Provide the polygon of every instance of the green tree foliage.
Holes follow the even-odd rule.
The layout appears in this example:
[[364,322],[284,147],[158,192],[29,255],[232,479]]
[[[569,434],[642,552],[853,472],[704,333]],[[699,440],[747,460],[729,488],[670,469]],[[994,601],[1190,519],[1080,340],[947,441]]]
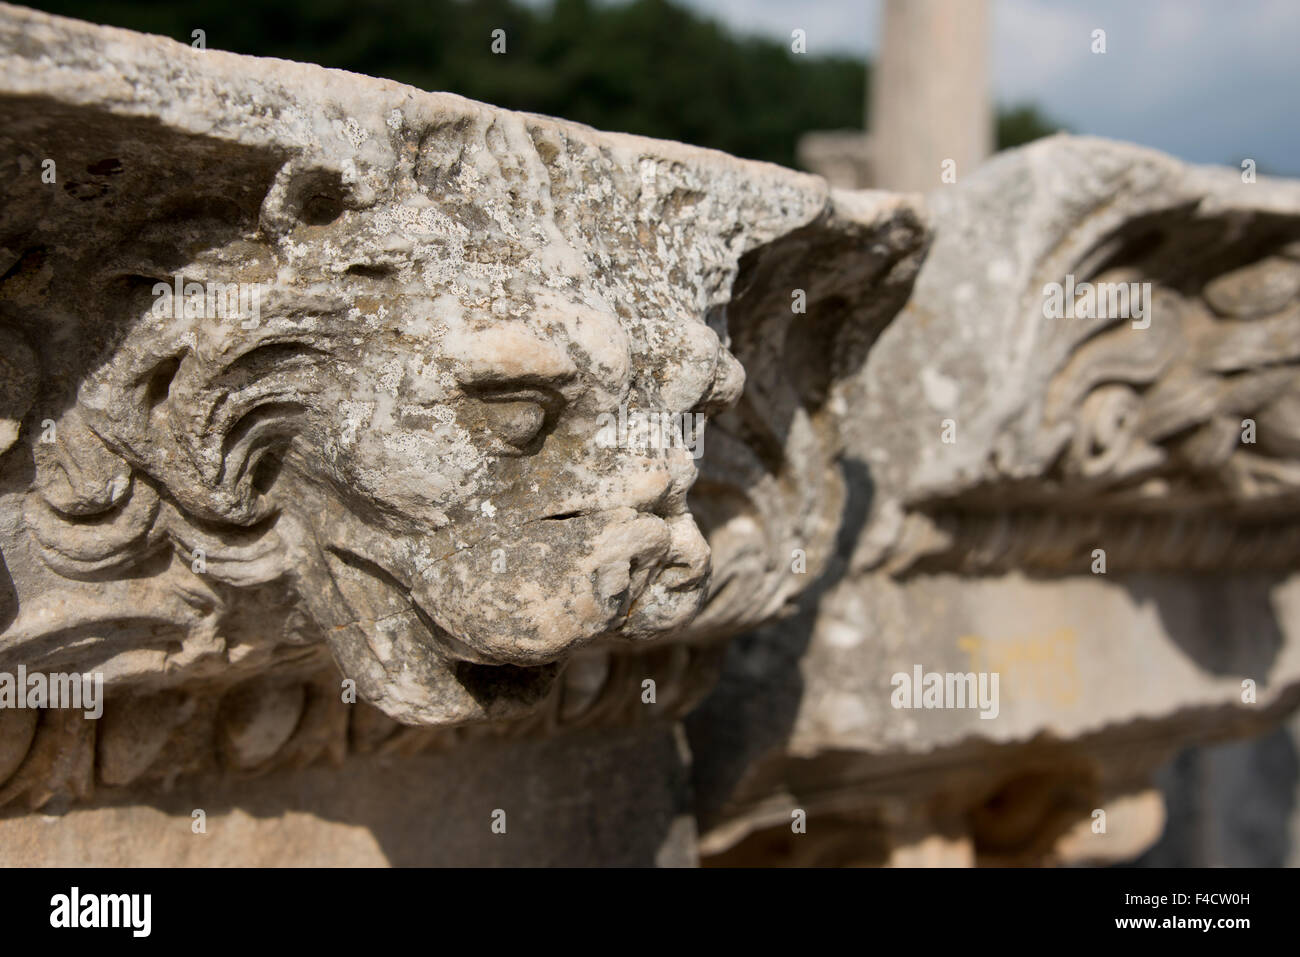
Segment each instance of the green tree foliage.
[[[779,40],[733,35],[716,22],[670,0],[632,0],[614,4],[597,0],[556,0],[552,6],[531,6],[512,0],[270,0],[240,8],[228,0],[31,0],[31,5],[52,13],[163,35],[188,43],[193,29],[204,29],[209,48],[298,60],[396,80],[427,90],[447,91],[508,108],[564,117],[601,128],[683,141],[792,166],[798,135],[812,129],[861,128],[869,69],[853,57],[795,54]],[[1020,143],[1052,129],[1031,109],[1017,112],[1008,129]],[[491,52],[492,30],[506,30],[506,54]]]
[[1029,104],[1021,104],[1000,110],[996,123],[996,141],[999,149],[1006,149],[1021,145],[1055,132],[1064,131],[1064,127],[1054,123],[1042,115],[1038,108]]

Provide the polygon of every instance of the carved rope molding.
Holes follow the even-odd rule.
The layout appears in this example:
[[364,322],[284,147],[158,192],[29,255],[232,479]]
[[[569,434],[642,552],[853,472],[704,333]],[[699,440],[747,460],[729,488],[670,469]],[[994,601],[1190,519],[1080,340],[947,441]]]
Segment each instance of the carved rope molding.
[[[245,770],[309,761],[372,740],[382,723],[550,728],[586,713],[626,713],[607,679],[647,656],[635,643],[664,638],[692,644],[673,662],[670,715],[697,698],[717,660],[706,646],[780,612],[832,552],[844,490],[833,468],[845,409],[835,392],[907,296],[929,237],[913,200],[873,193],[831,193],[822,179],[676,144],[618,135],[314,66],[242,57],[0,5],[0,172],[7,191],[0,222],[0,671],[102,672],[109,695],[103,729],[70,713],[0,711],[0,803],[24,792],[30,804],[212,763]],[[595,439],[620,410],[716,417],[740,398],[748,370],[746,396],[687,448],[605,447]],[[341,678],[379,711],[336,707]],[[556,684],[566,660],[580,649],[587,664]],[[792,549],[806,550],[808,574],[791,572]],[[793,287],[806,292],[808,313],[791,311]]]

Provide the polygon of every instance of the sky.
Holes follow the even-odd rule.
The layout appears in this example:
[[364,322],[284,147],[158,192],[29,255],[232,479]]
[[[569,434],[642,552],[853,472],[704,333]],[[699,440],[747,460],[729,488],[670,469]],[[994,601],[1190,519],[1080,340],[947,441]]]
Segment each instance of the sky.
[[[1110,137],[1158,148],[1192,162],[1239,165],[1242,159],[1254,158],[1261,173],[1300,176],[1300,0],[992,0],[991,44],[994,91],[1000,105],[1030,101],[1073,132]],[[879,43],[880,0],[679,0],[736,30],[787,39],[795,27],[806,31],[809,52],[874,53]],[[1093,29],[1106,30],[1106,54],[1091,53]]]

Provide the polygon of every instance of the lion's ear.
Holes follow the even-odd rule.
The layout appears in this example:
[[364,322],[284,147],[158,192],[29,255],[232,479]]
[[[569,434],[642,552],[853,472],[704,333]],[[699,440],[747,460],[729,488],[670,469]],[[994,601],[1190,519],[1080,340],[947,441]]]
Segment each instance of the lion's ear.
[[281,457],[297,432],[315,369],[330,356],[325,335],[289,334],[260,324],[247,328],[221,319],[196,323],[144,314],[137,323],[125,345],[81,387],[70,423],[69,441],[50,462],[46,498],[61,511],[76,514],[105,506],[102,484],[120,472],[146,478],[187,514],[203,522],[244,527],[256,524],[276,510],[270,492],[277,479]]
[[338,219],[347,208],[363,205],[373,197],[360,195],[366,191],[355,185],[350,189],[345,183],[342,171],[294,158],[283,165],[272,182],[259,211],[259,226],[267,236],[274,239],[286,235],[299,225],[326,226]]

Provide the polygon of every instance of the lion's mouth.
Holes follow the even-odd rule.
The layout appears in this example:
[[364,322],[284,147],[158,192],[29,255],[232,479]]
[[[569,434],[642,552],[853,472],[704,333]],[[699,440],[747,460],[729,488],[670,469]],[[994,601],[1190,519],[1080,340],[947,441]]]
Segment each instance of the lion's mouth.
[[372,557],[361,553],[364,543],[336,543],[326,548],[331,572],[359,620],[384,621],[406,616],[419,629],[422,645],[445,661],[492,667],[504,665],[539,667],[551,664],[577,648],[599,639],[653,638],[660,629],[686,623],[695,613],[709,577],[707,554],[681,557],[673,545],[682,535],[670,523],[692,519],[664,517],[625,507],[588,512],[556,513],[498,532],[417,571],[390,554]]
[[471,645],[458,639],[445,629],[438,626],[430,613],[422,607],[408,590],[404,596],[415,616],[427,630],[431,640],[450,653],[450,657],[458,661],[473,665],[494,667],[498,664],[474,649]]
[[516,702],[521,711],[526,711],[548,694],[560,672],[561,663],[524,667],[505,664],[489,665],[461,661],[452,666],[456,682],[472,697],[485,706],[491,703]]
[[702,608],[707,592],[710,552],[689,514],[660,516],[626,506],[592,513],[559,513],[489,534],[443,557],[428,556],[427,539],[396,537],[356,526],[337,533],[320,551],[328,580],[310,580],[311,599],[341,670],[357,680],[358,691],[383,711],[407,723],[456,723],[514,717],[530,712],[550,691],[566,657],[584,646],[657,639],[689,624]]
[[[414,618],[427,633],[427,644],[445,658],[470,665],[495,667],[499,664],[485,656],[438,625],[432,614],[417,601],[410,586],[396,574],[377,562],[352,550],[334,544],[324,549],[333,579],[355,612],[357,621],[386,622],[404,615]],[[376,610],[376,605],[383,609],[381,614],[367,614]]]

